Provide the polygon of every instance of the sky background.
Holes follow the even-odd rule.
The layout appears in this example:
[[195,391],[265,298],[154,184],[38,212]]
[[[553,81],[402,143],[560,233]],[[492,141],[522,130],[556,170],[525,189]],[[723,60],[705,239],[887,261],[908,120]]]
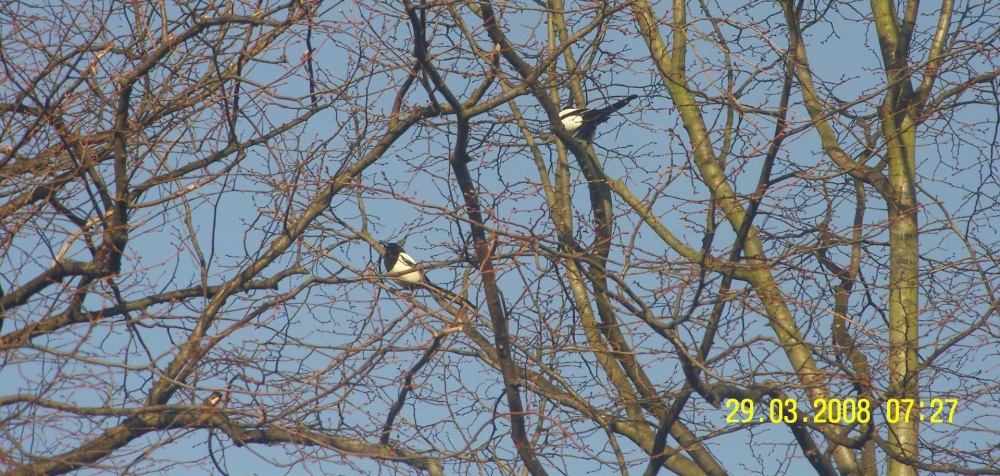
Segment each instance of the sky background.
[[[211,352],[219,365],[205,370],[177,403],[198,403],[212,390],[234,385],[234,399],[251,409],[259,397],[323,428],[379,425],[399,386],[389,384],[411,366],[440,324],[365,279],[378,274],[378,253],[362,240],[344,240],[344,229],[365,229],[375,240],[404,241],[409,254],[428,263],[450,262],[428,272],[438,285],[456,287],[470,267],[461,264],[462,237],[469,227],[453,217],[462,213],[461,197],[446,161],[454,138],[453,125],[439,119],[412,129],[362,175],[359,189],[340,195],[294,248],[263,274],[300,261],[312,273],[283,280],[277,292],[287,292],[315,277],[356,281],[316,287],[261,315]],[[293,133],[252,150],[235,171],[181,200],[136,211],[126,259],[137,271],[122,276],[120,285],[140,292],[222,282],[255,257],[281,232],[283,217],[296,217],[332,174],[364,152],[350,141],[380,134],[402,73],[378,69],[406,50],[410,29],[396,18],[341,1],[325,11],[312,39],[320,83],[341,88],[354,102],[323,111]],[[693,171],[686,135],[641,42],[626,27],[631,15],[617,14],[583,83],[591,106],[633,94],[641,95],[598,131],[595,147],[609,177],[622,179],[635,194],[653,200],[656,215],[691,246],[701,246],[708,194]],[[0,368],[3,393],[35,392],[81,405],[128,405],[140,402],[149,383],[151,362],[164,367],[204,301],[170,307],[159,319],[178,326],[169,332],[140,328],[148,353],[117,323],[42,338],[37,349],[21,349]],[[990,255],[997,236],[995,222],[975,215],[991,206],[978,198],[1000,196],[993,168],[997,107],[971,104],[961,109],[961,122],[936,121],[922,132],[918,163],[922,224],[953,216],[955,225],[927,230],[920,243],[928,267],[969,254],[963,236],[982,240],[970,246]],[[504,105],[473,120],[473,173],[494,226],[556,246],[539,191],[539,173]],[[442,403],[405,409],[401,418],[439,422],[451,411],[463,415],[450,424],[440,422],[429,436],[399,432],[400,440],[426,438],[451,445],[463,438],[477,442],[506,429],[505,422],[471,410],[502,399],[499,373],[458,352],[438,355],[419,375],[422,396]],[[921,395],[962,399],[954,426],[922,425],[923,436],[961,450],[994,440],[996,380],[996,349],[958,344],[941,360],[981,378],[977,383],[935,372]],[[689,305],[694,285],[680,281],[691,269],[617,200],[615,270],[629,270],[626,281],[649,294],[661,316]],[[838,84],[829,94],[846,102],[882,87],[874,32],[843,6],[844,20],[813,25],[807,44],[816,76]],[[798,474],[810,470],[783,426],[768,424],[727,434],[726,413],[696,398],[684,417],[721,432],[708,443],[713,455],[735,474]],[[532,300],[561,287],[558,277],[543,276],[546,265],[525,260],[497,261],[500,285],[510,310],[512,332],[527,344],[552,339],[583,344],[582,332],[567,303],[554,299],[544,320],[531,313]],[[790,179],[774,185],[756,224],[777,239],[828,205],[837,209],[832,228],[847,230],[854,210],[848,199]],[[947,340],[986,308],[989,302],[949,302],[947,294],[974,295],[985,285],[960,277],[927,286],[940,292],[924,306],[923,342]],[[758,365],[761,372],[789,371],[783,355],[761,357],[772,334],[760,316],[750,313],[724,326],[720,342],[749,344],[714,370],[735,377]],[[760,115],[740,117],[730,178],[739,192],[750,193],[755,187],[766,141],[774,126]],[[18,235],[1,260],[5,290],[50,266],[64,242],[47,242],[45,236]],[[221,442],[197,431],[167,445],[154,462],[140,461],[135,469],[153,467],[169,474],[214,473],[205,456]],[[567,425],[567,439],[595,453],[548,459],[553,474],[607,474],[606,436],[583,423]],[[662,389],[677,389],[683,380],[674,352],[636,320],[626,323],[641,360]],[[228,450],[220,461],[230,474],[272,474],[260,460],[286,465],[320,449],[254,447]],[[165,156],[174,167],[215,150],[224,131],[207,111],[192,130],[164,127],[165,139],[179,138],[185,145]],[[813,131],[786,140],[773,175],[805,171],[819,176],[832,170]],[[755,73],[768,80],[753,84],[740,99],[743,105],[775,107],[781,69],[756,71],[760,50],[732,51],[739,83]],[[388,354],[367,380],[387,387],[355,388],[349,399],[319,412],[356,369],[335,360],[345,347],[360,349],[351,364],[382,351]],[[302,68],[255,63],[245,76],[266,83],[273,94],[296,99],[308,90]],[[248,138],[261,126],[291,120],[297,100],[248,94],[254,116],[241,122],[238,132]],[[119,421],[111,418],[87,427],[17,428],[13,438],[32,442],[31,451],[61,450],[61,438],[98,431]],[[544,18],[539,12],[509,9],[503,18],[511,39],[544,51]],[[388,473],[366,459],[322,462],[305,459],[287,468],[288,474]],[[688,60],[698,85],[723,80],[718,50],[698,38]],[[771,4],[733,11],[718,26],[727,37],[758,34],[748,27],[753,21],[778,22]],[[533,356],[560,365],[560,376],[575,383],[592,380],[586,354]],[[816,320],[806,336],[821,342],[830,325],[830,301],[803,302],[801,312]],[[242,319],[275,293],[252,292],[226,306],[226,319]],[[804,273],[803,280],[782,280],[784,292],[804,297],[820,295],[829,284]],[[449,85],[466,94],[479,82],[482,64],[448,73]],[[55,296],[7,319],[5,333],[60,305]],[[580,224],[587,223],[590,207],[581,172],[573,165],[573,197]],[[305,51],[302,30],[268,55],[295,63]],[[526,117],[541,134],[547,130],[544,113],[532,97],[516,99]],[[877,325],[885,297],[877,290],[855,323]],[[460,36],[443,27],[430,43],[445,57]],[[142,197],[149,204],[197,181],[185,178]],[[721,257],[733,242],[732,230],[720,225],[713,254]],[[645,469],[640,451],[619,437],[635,475]],[[885,206],[872,199],[866,224],[884,222]],[[702,107],[715,130],[725,122],[717,106]],[[92,311],[114,304],[106,297],[91,295],[84,306]],[[44,383],[56,374],[78,384],[48,390]],[[795,92],[791,120],[800,125],[806,115]],[[873,346],[884,341],[884,331],[857,332]],[[407,98],[409,106],[426,103],[427,95],[416,87]],[[89,254],[78,239],[65,256],[83,259]],[[138,439],[129,446],[137,452],[163,434]],[[865,267],[866,278],[884,285],[881,270]],[[466,389],[454,403],[446,401],[456,381]],[[111,17],[106,21],[127,32],[131,19]],[[697,343],[703,331],[691,325],[685,341]],[[886,235],[873,226],[867,240],[884,242]],[[136,151],[152,164],[161,159],[154,151]],[[330,89],[319,100],[337,102],[339,89]],[[543,147],[551,174],[555,146]],[[83,358],[63,359],[60,351],[71,347]],[[107,395],[120,382],[130,397]],[[472,301],[484,302],[473,275]],[[94,370],[102,373],[107,386],[93,386]],[[113,460],[122,464],[139,455],[123,452]],[[804,212],[793,217],[781,212],[794,204]],[[500,456],[516,458],[507,439]],[[851,111],[872,113],[871,104],[861,103]],[[174,459],[192,462],[177,467],[161,463]],[[349,27],[352,36],[333,33],[335,27]],[[54,216],[51,227],[72,229]],[[704,318],[712,306],[704,304],[696,314]],[[788,388],[808,408],[799,388]],[[830,386],[849,393],[847,381]],[[203,258],[209,265],[204,277],[198,267]],[[707,22],[693,29],[711,35]],[[512,239],[501,252],[516,253]],[[784,241],[769,244],[778,255]],[[464,348],[454,335],[448,345]],[[581,58],[593,51],[573,48]],[[182,15],[172,4],[167,16]],[[608,398],[592,387],[594,399]],[[886,256],[865,257],[872,264]],[[600,65],[613,56],[617,65]]]

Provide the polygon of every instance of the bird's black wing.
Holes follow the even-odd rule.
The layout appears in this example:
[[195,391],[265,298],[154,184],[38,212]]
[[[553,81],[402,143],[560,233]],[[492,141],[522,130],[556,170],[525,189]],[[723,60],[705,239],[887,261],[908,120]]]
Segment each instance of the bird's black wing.
[[607,106],[600,108],[582,110],[583,123],[579,129],[574,133],[576,137],[591,143],[595,135],[597,126],[607,121],[613,113],[622,108],[630,102],[638,97],[637,95],[631,95],[625,98]]
[[416,263],[414,259],[404,252],[400,252],[397,259],[402,260],[403,263],[411,267],[416,267]]

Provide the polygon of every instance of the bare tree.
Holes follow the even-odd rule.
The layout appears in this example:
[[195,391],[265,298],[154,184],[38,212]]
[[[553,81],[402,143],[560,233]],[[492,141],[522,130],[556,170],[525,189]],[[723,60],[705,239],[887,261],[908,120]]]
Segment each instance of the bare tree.
[[[0,271],[0,462],[10,474],[205,472],[573,474],[600,473],[902,475],[926,472],[997,474],[997,389],[998,175],[1000,16],[988,3],[752,2],[738,6],[705,2],[519,2],[404,0],[400,2],[99,3],[1,6]],[[638,94],[583,142],[563,126],[560,110],[610,104]],[[403,279],[380,264],[385,242],[403,244],[421,272]]]

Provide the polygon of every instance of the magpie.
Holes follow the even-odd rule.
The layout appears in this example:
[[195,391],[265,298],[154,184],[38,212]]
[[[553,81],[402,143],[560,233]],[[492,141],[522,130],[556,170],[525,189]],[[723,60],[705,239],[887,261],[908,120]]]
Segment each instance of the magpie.
[[597,126],[607,121],[611,115],[639,96],[634,94],[602,108],[590,109],[568,108],[563,110],[559,114],[560,120],[567,131],[573,133],[574,137],[582,141],[591,142],[594,138]]
[[383,265],[387,273],[394,274],[396,279],[400,280],[407,288],[411,284],[426,282],[422,272],[418,269],[415,261],[410,255],[406,253],[398,243],[381,243],[385,250],[383,257]]
[[430,288],[434,291],[443,295],[450,301],[459,301],[471,308],[471,303],[462,297],[444,289],[431,282],[413,258],[397,243],[381,242],[385,251],[382,257],[385,271],[390,274],[408,289],[413,289],[422,285]]
[[211,406],[215,406],[221,402],[223,398],[223,394],[218,391],[214,391],[204,400],[203,405]]

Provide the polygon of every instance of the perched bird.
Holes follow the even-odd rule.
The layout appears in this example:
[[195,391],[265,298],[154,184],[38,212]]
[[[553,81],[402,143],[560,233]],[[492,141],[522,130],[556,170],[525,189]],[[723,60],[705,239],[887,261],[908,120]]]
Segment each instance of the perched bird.
[[382,243],[385,250],[383,257],[383,265],[387,273],[393,274],[395,278],[403,282],[404,284],[426,282],[422,272],[418,269],[415,261],[410,255],[406,253],[398,243]]
[[381,242],[385,251],[382,257],[385,271],[390,274],[407,288],[426,287],[443,296],[449,301],[454,302],[458,301],[467,306],[472,307],[471,303],[462,297],[444,289],[431,282],[413,258],[397,243],[391,243]]
[[221,401],[223,397],[222,393],[218,391],[214,391],[204,400],[203,405],[214,406],[218,405]]
[[574,137],[587,142],[591,142],[594,138],[597,126],[607,121],[611,115],[639,96],[634,94],[602,108],[590,109],[567,108],[559,112],[559,116],[563,126],[565,127],[567,131],[573,133]]

